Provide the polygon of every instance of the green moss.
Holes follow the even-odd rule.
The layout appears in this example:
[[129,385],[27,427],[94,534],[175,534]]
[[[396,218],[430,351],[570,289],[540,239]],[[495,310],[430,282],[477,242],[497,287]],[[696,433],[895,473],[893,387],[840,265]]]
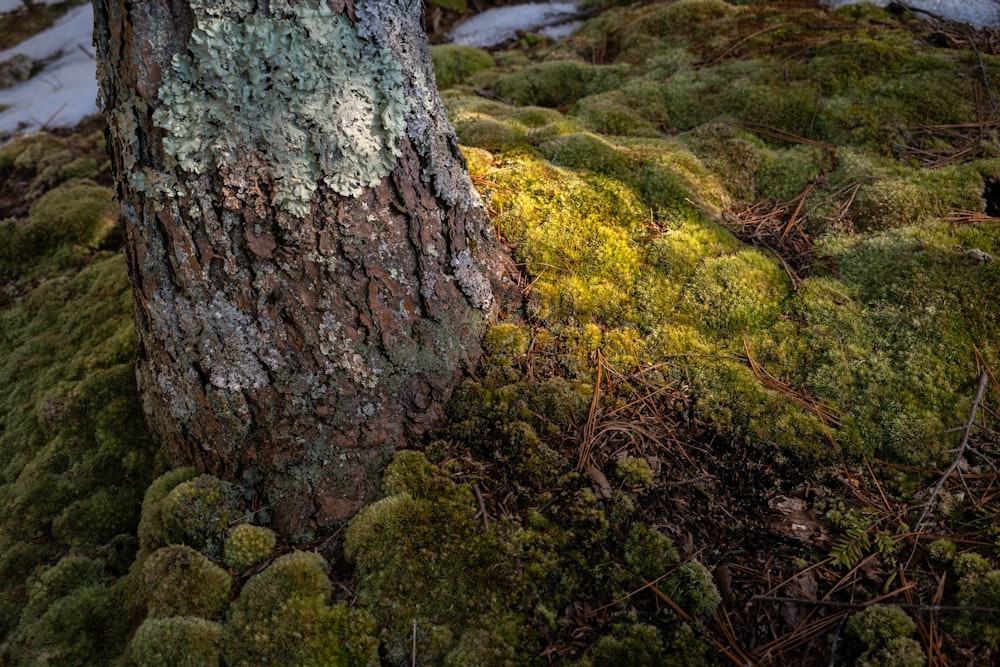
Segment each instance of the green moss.
[[624,135],[636,137],[660,137],[661,133],[657,127],[629,105],[619,91],[609,91],[600,94],[587,96],[579,100],[573,107],[572,115],[592,131],[609,135]]
[[989,563],[984,557],[973,551],[957,555],[952,562],[952,570],[959,578],[969,578],[984,574],[990,571],[991,567]]
[[163,501],[174,488],[197,477],[197,470],[191,467],[172,470],[165,473],[152,482],[146,491],[142,507],[142,513],[138,529],[138,534],[140,545],[146,552],[151,552],[160,547],[170,544],[171,536],[167,523],[170,519],[165,509]]
[[666,572],[667,568],[677,562],[678,554],[671,541],[659,532],[640,523],[635,523],[624,546],[624,561],[637,578],[647,581],[651,581],[660,577]]
[[[128,636],[128,627],[120,619],[122,601],[120,590],[104,583],[82,580],[75,585],[66,581],[65,594],[56,596],[54,589],[48,589],[49,599],[44,606],[21,615],[20,622],[0,647],[0,660],[9,664],[108,665],[124,650]],[[57,567],[61,575],[69,573],[70,568],[64,569]],[[44,663],[37,662],[40,658],[45,659]]]
[[329,605],[331,584],[325,573],[325,562],[318,554],[309,552],[292,552],[277,559],[266,569],[250,578],[231,608],[223,636],[223,656],[226,664],[235,667],[264,664],[293,667],[319,667],[327,665],[378,665],[377,642],[372,636],[374,629],[371,621],[363,612],[349,609],[343,604]]
[[32,205],[27,219],[0,221],[0,236],[6,241],[0,252],[0,270],[13,271],[26,277],[49,275],[81,264],[88,253],[96,249],[117,225],[117,206],[113,204],[111,190],[85,181],[73,181],[48,192]]
[[[973,571],[963,576],[959,582],[958,603],[962,605],[996,608],[1000,606],[1000,570],[991,570],[986,572]],[[963,612],[955,622],[955,632],[961,636],[992,646],[1000,645],[1000,613],[992,612]]]
[[202,554],[187,546],[173,545],[156,550],[146,558],[142,566],[148,617],[157,618],[176,616],[194,616],[206,618],[216,618],[224,609],[228,601],[232,582],[228,574]]
[[680,606],[687,612],[693,616],[712,616],[721,601],[721,596],[717,588],[711,573],[700,561],[692,560],[681,565],[662,585],[663,590]]
[[357,595],[384,629],[383,640],[390,664],[406,664],[410,655],[414,619],[417,624],[417,655],[419,664],[439,664],[452,650],[461,655],[504,655],[510,646],[532,646],[539,641],[537,623],[507,624],[503,618],[532,618],[538,605],[559,608],[579,586],[595,584],[593,568],[606,554],[602,546],[609,524],[591,492],[582,491],[546,502],[544,511],[536,512],[527,527],[515,516],[493,520],[485,531],[471,487],[456,483],[419,453],[400,451],[384,477],[386,497],[361,511],[350,523],[345,537],[345,550],[358,572]]
[[599,93],[614,86],[617,78],[623,74],[623,69],[616,67],[600,67],[573,60],[553,60],[532,64],[520,69],[515,73],[500,77],[492,83],[494,92],[504,100],[520,106],[560,107],[568,105],[587,95]]
[[629,167],[629,160],[614,145],[602,138],[590,133],[577,133],[557,137],[541,144],[538,149],[554,164],[575,169],[583,169],[610,176],[625,176]]
[[613,626],[610,633],[598,639],[588,657],[579,663],[579,667],[610,667],[614,665],[631,665],[655,667],[698,667],[712,663],[706,657],[708,647],[704,640],[698,637],[690,624],[679,624],[665,634],[656,627],[639,623],[620,623]]
[[901,608],[889,605],[873,605],[850,617],[845,630],[849,635],[869,645],[883,644],[895,638],[912,636],[916,629],[916,624]]
[[138,629],[132,641],[131,647],[137,667],[160,667],[167,665],[178,667],[217,667],[220,659],[220,648],[221,628],[219,624],[199,617],[148,618]]
[[493,67],[494,63],[493,57],[487,52],[473,47],[451,44],[431,46],[431,51],[434,67],[437,86],[441,89],[464,83],[470,77],[483,70]]
[[166,535],[171,542],[188,544],[216,556],[221,555],[226,533],[232,524],[242,519],[243,515],[234,489],[231,484],[209,475],[201,475],[173,487],[161,502],[161,514]]
[[230,529],[227,535],[224,548],[224,560],[235,572],[241,572],[262,561],[270,555],[276,543],[276,536],[274,532],[266,528],[247,524],[241,524]]
[[855,664],[871,667],[888,667],[892,665],[903,667],[920,667],[926,663],[926,657],[919,643],[912,639],[911,635],[916,631],[916,625],[905,612],[897,607],[886,605],[873,605],[850,617],[847,622],[845,633],[860,642],[863,649]]
[[691,279],[685,287],[682,300],[683,307],[706,326],[722,335],[733,335],[774,324],[782,310],[783,303],[788,297],[788,280],[776,260],[752,249],[743,249],[734,254],[705,260],[699,265]]
[[956,546],[953,542],[943,539],[938,539],[930,543],[927,547],[927,551],[928,555],[931,559],[940,563],[946,563],[950,562],[955,558],[956,552]]
[[628,486],[648,486],[652,484],[653,478],[653,473],[649,463],[646,459],[627,457],[617,459],[615,466],[615,476],[624,484]]

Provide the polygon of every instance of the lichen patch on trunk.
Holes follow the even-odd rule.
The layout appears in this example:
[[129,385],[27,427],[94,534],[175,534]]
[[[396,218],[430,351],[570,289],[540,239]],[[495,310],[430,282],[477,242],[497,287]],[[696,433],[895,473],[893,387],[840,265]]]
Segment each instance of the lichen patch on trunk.
[[249,2],[205,2],[191,2],[197,21],[188,44],[188,54],[177,54],[158,92],[163,105],[154,113],[154,122],[167,132],[163,148],[186,171],[200,174],[221,169],[250,157],[261,165],[272,184],[272,204],[295,217],[305,217],[320,180],[342,196],[356,196],[389,174],[399,157],[398,139],[404,134],[409,103],[403,94],[401,66],[389,52],[360,37],[357,27],[325,3],[301,2],[291,5],[284,0],[274,3],[269,17],[253,13]]

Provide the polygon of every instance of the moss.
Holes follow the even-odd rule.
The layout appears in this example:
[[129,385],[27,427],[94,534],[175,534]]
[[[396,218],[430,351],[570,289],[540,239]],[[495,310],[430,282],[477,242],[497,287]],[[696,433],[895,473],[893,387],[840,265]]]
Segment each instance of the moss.
[[345,537],[345,552],[355,565],[358,576],[357,595],[384,629],[384,645],[391,664],[406,664],[410,658],[414,618],[417,624],[417,655],[419,664],[439,664],[453,650],[456,660],[463,655],[506,655],[510,646],[532,647],[539,641],[536,623],[507,625],[505,618],[532,618],[538,605],[559,607],[578,586],[594,584],[593,567],[605,554],[602,545],[609,524],[591,492],[581,491],[548,501],[543,512],[536,512],[528,527],[515,517],[497,519],[485,530],[470,486],[456,483],[419,453],[400,451],[384,476],[386,497],[361,511],[350,523]]
[[215,556],[220,556],[228,528],[243,517],[235,491],[231,484],[209,475],[201,475],[173,487],[161,501],[161,514],[166,535],[171,542],[188,544]]
[[956,546],[953,542],[943,539],[938,539],[930,543],[927,547],[928,556],[933,560],[940,563],[946,563],[950,562],[955,558],[956,552]]
[[788,281],[778,262],[756,250],[746,249],[733,254],[705,260],[698,267],[685,288],[682,300],[683,307],[707,327],[723,335],[732,335],[773,324],[781,313],[783,304],[788,296]]
[[[1000,570],[992,570],[985,572],[971,572],[961,577],[957,599],[959,605],[995,608],[1000,607]],[[993,647],[1000,645],[1000,612],[962,612],[955,622],[955,632],[961,636],[981,642]]]
[[973,577],[983,574],[990,571],[991,567],[988,561],[978,553],[972,552],[967,552],[955,556],[951,564],[953,572],[960,578]]
[[557,137],[541,144],[538,149],[554,164],[576,169],[584,169],[605,175],[622,176],[626,174],[630,162],[614,145],[602,138],[590,133],[576,133]]
[[627,104],[619,91],[608,91],[600,94],[587,96],[579,100],[573,107],[571,114],[591,131],[609,135],[624,135],[636,137],[658,137],[662,135],[656,126]]
[[206,618],[215,618],[225,609],[233,583],[228,574],[202,554],[187,546],[173,545],[156,550],[142,564],[148,618],[159,618],[177,616],[194,616]]
[[501,323],[488,328],[483,341],[483,349],[489,356],[490,362],[505,365],[510,365],[519,361],[521,357],[527,353],[530,345],[530,332],[526,327],[511,323]]
[[520,106],[560,107],[571,104],[586,95],[599,93],[615,85],[616,79],[623,74],[622,68],[593,66],[582,62],[570,60],[552,60],[542,63],[537,63],[521,68],[515,73],[500,77],[493,82],[493,91],[504,100]]
[[458,139],[465,145],[476,147],[491,151],[497,151],[526,141],[527,135],[524,130],[494,119],[484,114],[465,113],[454,115],[452,119]]
[[168,545],[171,541],[171,535],[166,523],[170,520],[169,513],[165,511],[163,501],[172,490],[179,485],[195,478],[198,474],[196,469],[192,467],[174,469],[165,473],[152,482],[146,491],[142,507],[142,513],[138,529],[138,535],[141,547],[149,553],[160,547]]
[[700,561],[692,560],[681,565],[662,585],[663,590],[680,606],[692,616],[712,616],[721,601],[721,596],[717,588],[711,573]]
[[912,639],[911,635],[916,631],[916,625],[905,612],[897,607],[886,605],[873,605],[850,617],[847,622],[845,634],[861,643],[862,651],[855,664],[871,667],[888,667],[893,664],[908,667],[920,667],[926,663],[926,657],[919,643]]
[[891,639],[911,636],[916,630],[916,624],[901,608],[889,605],[873,605],[850,617],[845,630],[849,636],[853,637],[868,645],[875,645],[887,643]]
[[235,572],[241,572],[266,559],[271,553],[276,543],[276,536],[274,532],[266,528],[247,524],[239,524],[228,531],[224,548],[224,560]]
[[117,207],[113,205],[111,190],[85,181],[73,181],[48,192],[32,205],[27,220],[0,222],[0,234],[6,237],[5,247],[0,252],[0,270],[6,269],[28,277],[52,274],[81,264],[87,253],[95,250],[117,225]]
[[590,653],[584,660],[576,664],[580,667],[610,667],[614,665],[644,665],[660,667],[698,667],[712,663],[706,657],[709,648],[688,623],[680,623],[665,633],[654,626],[631,622],[624,622],[613,625],[610,632],[598,639]]
[[137,667],[160,667],[164,665],[170,665],[178,667],[217,667],[220,659],[220,646],[221,628],[219,624],[199,617],[148,618],[136,632],[131,645]]
[[487,52],[473,47],[451,44],[431,46],[431,51],[434,67],[437,86],[441,89],[464,83],[470,77],[483,70],[493,67],[494,63],[493,57]]
[[641,523],[635,523],[624,546],[624,558],[625,562],[635,576],[642,580],[651,581],[660,577],[666,572],[667,568],[677,562],[678,554],[669,538]]
[[652,484],[653,478],[653,473],[649,463],[646,459],[627,457],[617,459],[615,466],[615,476],[624,484],[628,486],[648,486]]
[[329,605],[331,584],[325,572],[325,561],[316,553],[296,551],[278,558],[266,569],[250,578],[231,608],[223,636],[223,656],[226,664],[235,667],[265,664],[280,666],[313,667],[328,665],[378,665],[377,642],[372,636],[374,625],[363,612],[349,609],[343,604]]
[[102,583],[81,583],[76,586],[71,586],[65,595],[54,597],[36,614],[32,612],[22,614],[19,624],[0,647],[0,660],[10,664],[38,664],[39,657],[47,661],[41,664],[76,665],[109,665],[124,650],[128,636],[128,629],[120,620],[122,601],[120,590]]

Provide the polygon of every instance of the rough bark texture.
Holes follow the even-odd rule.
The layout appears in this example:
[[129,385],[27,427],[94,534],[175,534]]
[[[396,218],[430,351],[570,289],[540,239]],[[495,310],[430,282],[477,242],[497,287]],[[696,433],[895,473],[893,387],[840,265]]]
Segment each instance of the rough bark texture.
[[[96,0],[96,38],[101,89],[126,227],[139,342],[137,376],[149,422],[178,460],[242,485],[284,533],[298,540],[353,514],[377,492],[378,473],[395,447],[421,436],[441,419],[442,405],[459,378],[479,359],[481,332],[504,290],[504,259],[471,182],[436,91],[417,0],[300,1],[274,0]],[[247,88],[232,85],[235,77],[249,81]]]

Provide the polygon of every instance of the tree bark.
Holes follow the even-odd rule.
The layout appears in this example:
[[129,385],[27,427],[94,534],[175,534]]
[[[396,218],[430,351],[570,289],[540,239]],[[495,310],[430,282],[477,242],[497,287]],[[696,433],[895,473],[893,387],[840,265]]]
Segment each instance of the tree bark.
[[442,405],[457,382],[479,360],[482,329],[512,286],[508,266],[474,189],[437,94],[417,0],[95,0],[98,75],[126,232],[138,334],[137,378],[150,425],[178,461],[234,482],[256,499],[269,521],[293,540],[303,540],[351,515],[375,496],[379,472],[395,448],[417,439],[442,420]]

